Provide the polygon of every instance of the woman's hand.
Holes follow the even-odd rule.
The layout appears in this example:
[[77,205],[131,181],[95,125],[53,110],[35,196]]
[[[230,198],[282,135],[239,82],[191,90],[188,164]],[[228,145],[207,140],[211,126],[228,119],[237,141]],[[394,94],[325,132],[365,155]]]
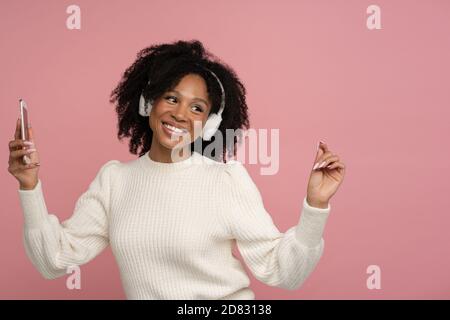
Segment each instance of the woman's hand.
[[[39,158],[34,142],[33,132],[31,126],[28,130],[29,142],[25,141],[20,138],[21,126],[20,119],[18,119],[16,125],[14,140],[9,142],[9,149],[10,151],[8,171],[19,181],[20,189],[25,190],[29,190],[34,189],[38,182]],[[27,155],[32,161],[28,164],[23,163],[23,155]]]
[[327,145],[320,140],[313,168],[309,180],[307,190],[307,201],[310,206],[321,208],[327,208],[329,200],[334,194],[344,179],[345,171],[345,167],[344,163],[340,161],[339,157],[335,154],[328,150]]

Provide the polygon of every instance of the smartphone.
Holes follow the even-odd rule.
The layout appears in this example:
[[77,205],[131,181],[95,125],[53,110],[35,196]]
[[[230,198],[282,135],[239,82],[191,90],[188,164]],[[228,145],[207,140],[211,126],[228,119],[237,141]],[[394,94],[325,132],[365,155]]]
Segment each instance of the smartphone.
[[[28,108],[26,103],[23,99],[19,99],[20,117],[21,137],[22,140],[27,140],[29,139],[28,130],[29,125],[28,118]],[[31,163],[31,159],[26,155],[24,155],[22,159],[24,164],[28,164]]]

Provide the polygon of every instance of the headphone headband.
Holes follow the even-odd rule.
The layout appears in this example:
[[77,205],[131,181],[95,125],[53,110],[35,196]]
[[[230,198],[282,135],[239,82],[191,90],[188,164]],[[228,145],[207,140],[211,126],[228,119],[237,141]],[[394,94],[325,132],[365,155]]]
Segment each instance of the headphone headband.
[[217,114],[220,116],[221,116],[225,106],[225,93],[224,88],[219,78],[213,71],[208,68],[202,66],[196,63],[196,65],[197,65],[206,70],[210,72],[216,79],[221,89],[221,104],[219,110]]

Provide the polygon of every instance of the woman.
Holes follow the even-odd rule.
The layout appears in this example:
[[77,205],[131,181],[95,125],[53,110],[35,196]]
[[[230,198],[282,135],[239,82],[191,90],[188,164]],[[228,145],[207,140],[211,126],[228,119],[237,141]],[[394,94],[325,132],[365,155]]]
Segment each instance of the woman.
[[[110,160],[102,166],[84,194],[78,199],[72,216],[62,223],[46,210],[41,181],[38,177],[39,161],[31,127],[29,142],[20,140],[20,123],[17,122],[15,139],[10,142],[9,172],[20,182],[19,195],[24,216],[24,242],[27,255],[41,274],[48,279],[64,276],[69,266],[86,264],[110,244],[120,270],[122,283],[128,299],[255,299],[254,293],[249,287],[249,279],[241,263],[231,253],[235,241],[246,264],[257,279],[269,285],[293,290],[299,288],[315,267],[323,252],[324,242],[322,234],[330,210],[329,201],[343,180],[345,168],[338,156],[329,150],[326,144],[320,143],[310,177],[299,223],[281,234],[265,209],[259,191],[241,162],[225,160],[238,138],[219,140],[221,148],[216,148],[210,157],[202,154],[212,143],[210,137],[226,136],[225,130],[248,128],[248,118],[244,87],[231,68],[208,53],[199,41],[178,41],[170,44],[155,45],[141,51],[136,60],[125,72],[121,81],[111,95],[111,102],[116,102],[119,125],[118,138],[130,137],[130,152],[134,154],[140,149],[138,158],[128,162]],[[23,154],[29,154],[34,164],[25,165],[20,161]],[[198,141],[202,142],[202,149],[192,151]],[[195,130],[199,123],[202,130]]]

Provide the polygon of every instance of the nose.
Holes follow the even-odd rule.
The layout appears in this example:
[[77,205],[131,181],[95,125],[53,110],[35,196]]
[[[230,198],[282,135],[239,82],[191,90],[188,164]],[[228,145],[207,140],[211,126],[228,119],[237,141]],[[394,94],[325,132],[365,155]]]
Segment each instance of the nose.
[[186,121],[187,117],[186,114],[187,106],[184,106],[181,102],[173,111],[171,115],[171,117],[180,122],[185,121]]

